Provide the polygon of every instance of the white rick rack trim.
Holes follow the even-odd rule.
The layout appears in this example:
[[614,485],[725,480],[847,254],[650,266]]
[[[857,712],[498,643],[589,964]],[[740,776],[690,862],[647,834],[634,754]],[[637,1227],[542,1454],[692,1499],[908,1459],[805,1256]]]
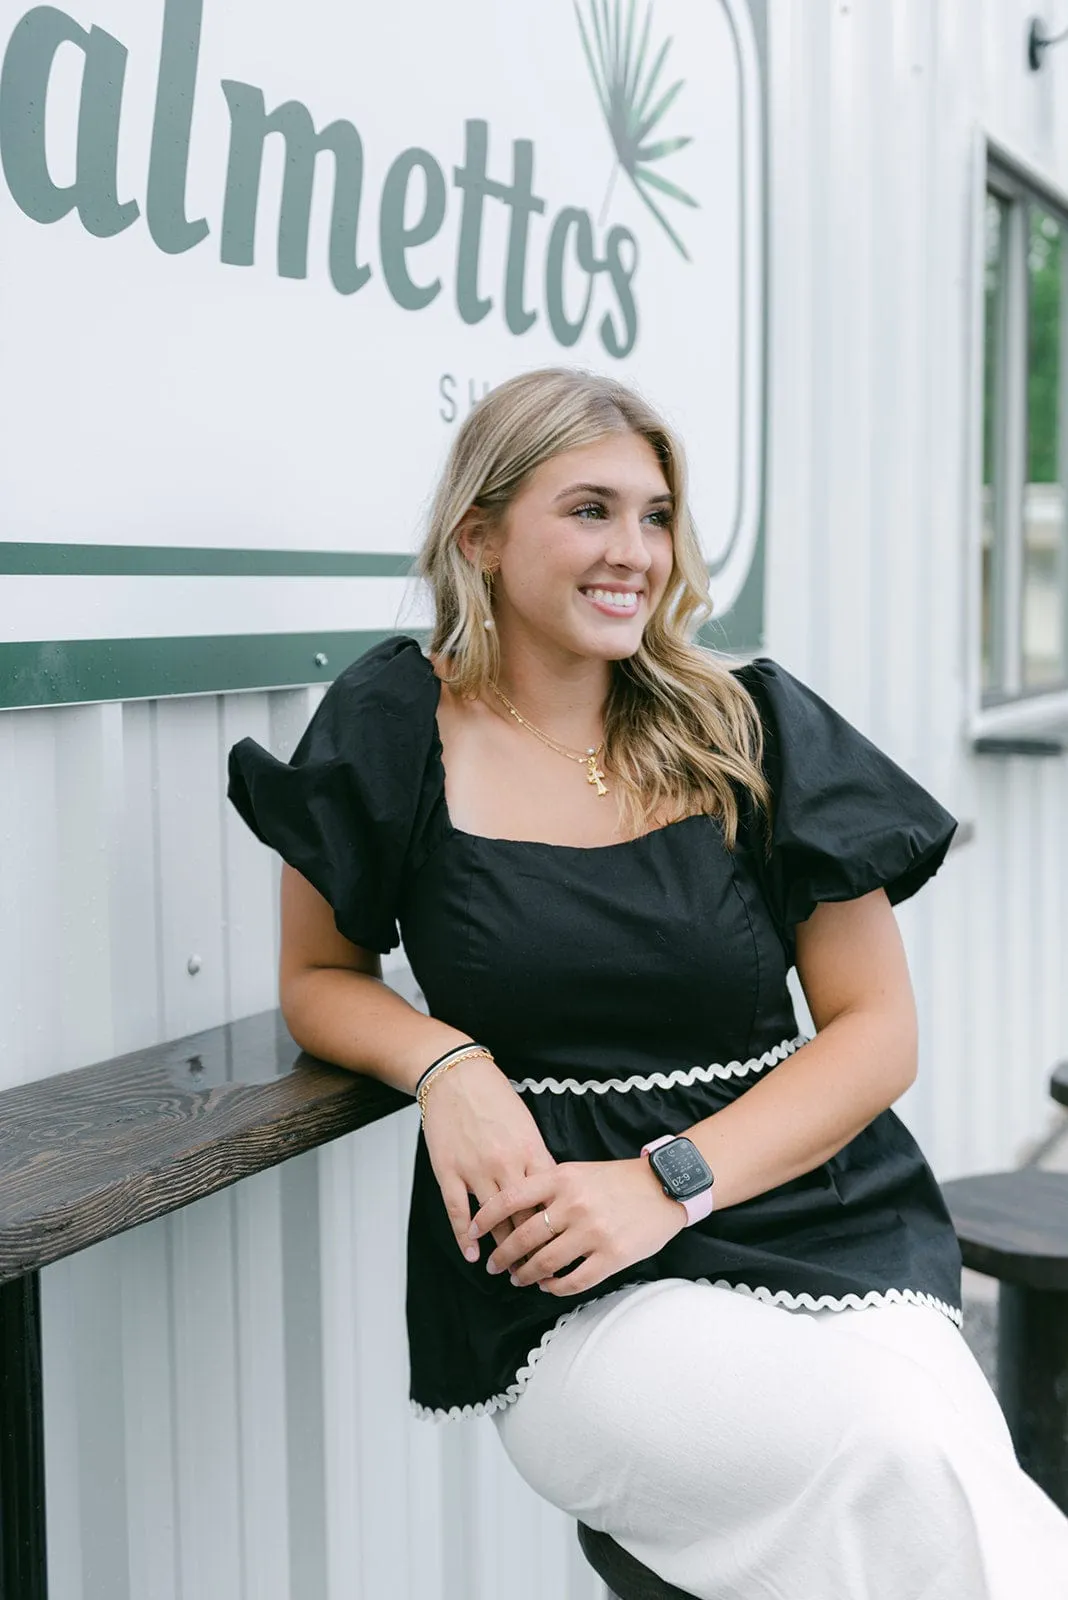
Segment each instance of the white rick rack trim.
[[600,1079],[580,1081],[574,1078],[557,1079],[548,1077],[537,1079],[509,1080],[516,1090],[537,1093],[548,1091],[558,1094],[566,1092],[603,1094],[610,1091],[691,1086],[695,1083],[741,1077],[756,1073],[785,1059],[809,1041],[808,1036],[800,1035],[795,1038],[783,1041],[760,1056],[742,1062],[716,1063],[668,1072],[658,1072],[621,1078]]
[[[909,1288],[867,1291],[863,1294],[851,1292],[839,1297],[827,1294],[815,1296],[807,1292],[796,1294],[784,1290],[773,1291],[765,1287],[699,1277],[689,1281],[713,1287],[730,1289],[789,1310],[856,1310],[899,1303],[926,1305],[941,1312],[959,1328],[963,1327],[963,1312],[929,1293]],[[591,1299],[561,1315],[528,1353],[527,1363],[517,1370],[515,1382],[504,1391],[483,1402],[447,1408],[428,1408],[413,1399],[409,1404],[417,1419],[433,1421],[465,1420],[492,1414],[517,1400],[527,1386],[537,1363],[555,1334],[576,1316],[586,1305],[601,1303],[638,1285],[626,1285],[605,1295]]]

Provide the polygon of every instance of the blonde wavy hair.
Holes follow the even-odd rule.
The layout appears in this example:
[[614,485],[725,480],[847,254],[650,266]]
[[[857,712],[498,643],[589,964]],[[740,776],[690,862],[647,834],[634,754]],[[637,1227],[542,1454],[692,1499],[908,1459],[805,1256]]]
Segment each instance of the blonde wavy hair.
[[614,777],[623,828],[637,836],[666,814],[672,820],[700,812],[719,818],[729,848],[735,844],[739,822],[738,785],[766,815],[771,797],[762,770],[763,741],[760,718],[748,691],[711,652],[690,642],[693,632],[712,612],[706,567],[686,501],[686,464],[681,444],[661,417],[637,393],[607,377],[570,369],[543,369],[518,376],[493,389],[472,409],[458,432],[436,492],[416,570],[428,582],[434,598],[435,620],[429,650],[450,660],[449,686],[463,698],[477,698],[497,679],[500,664],[497,631],[484,627],[492,608],[492,578],[480,559],[468,560],[457,537],[466,514],[475,507],[486,526],[497,526],[530,474],[549,458],[619,432],[635,433],[650,443],[673,499],[673,569],[635,655],[611,663],[612,677],[604,714],[604,760]]

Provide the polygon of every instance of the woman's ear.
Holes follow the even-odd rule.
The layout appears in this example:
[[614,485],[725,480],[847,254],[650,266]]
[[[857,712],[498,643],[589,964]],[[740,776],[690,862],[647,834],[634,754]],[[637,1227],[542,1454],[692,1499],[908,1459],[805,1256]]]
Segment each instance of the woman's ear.
[[[473,566],[486,561],[495,545],[490,533],[490,527],[483,513],[476,507],[472,506],[464,514],[457,526],[457,543],[462,553]],[[494,565],[491,558],[488,565]]]
[[468,561],[474,564],[477,560],[482,524],[478,509],[472,506],[465,512],[457,526],[456,541],[459,548]]

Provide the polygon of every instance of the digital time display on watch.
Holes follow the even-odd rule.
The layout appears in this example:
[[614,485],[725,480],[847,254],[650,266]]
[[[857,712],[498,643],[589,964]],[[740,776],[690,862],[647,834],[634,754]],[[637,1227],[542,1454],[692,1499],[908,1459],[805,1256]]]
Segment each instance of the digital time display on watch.
[[709,1186],[713,1179],[712,1171],[692,1142],[681,1135],[659,1149],[651,1151],[648,1158],[666,1190],[673,1198],[682,1200],[697,1194]]

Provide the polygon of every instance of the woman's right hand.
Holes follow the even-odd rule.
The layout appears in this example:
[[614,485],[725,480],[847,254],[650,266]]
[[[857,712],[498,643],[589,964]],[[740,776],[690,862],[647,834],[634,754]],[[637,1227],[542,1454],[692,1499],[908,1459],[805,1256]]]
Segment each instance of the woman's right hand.
[[[479,1245],[468,1237],[473,1213],[468,1195],[475,1195],[479,1206],[517,1179],[556,1164],[531,1113],[500,1068],[485,1057],[471,1057],[442,1072],[429,1086],[423,1127],[428,1153],[458,1245],[467,1260],[479,1260]],[[498,1245],[535,1212],[527,1208],[491,1230]]]

